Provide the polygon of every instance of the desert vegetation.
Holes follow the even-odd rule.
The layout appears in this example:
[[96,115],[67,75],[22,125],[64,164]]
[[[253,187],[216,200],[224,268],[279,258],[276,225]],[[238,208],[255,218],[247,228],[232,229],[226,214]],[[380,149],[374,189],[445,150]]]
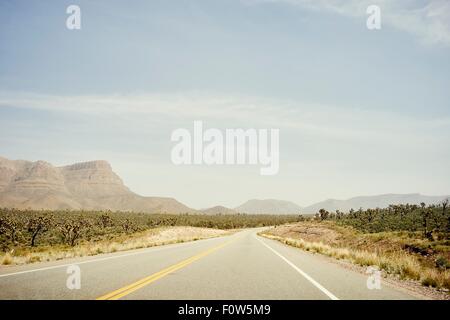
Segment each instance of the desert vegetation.
[[315,216],[316,220],[335,220],[338,224],[351,226],[363,232],[374,233],[388,231],[399,231],[422,232],[423,236],[431,240],[435,238],[443,238],[448,237],[450,230],[450,220],[449,201],[448,199],[437,205],[430,205],[426,206],[424,202],[419,205],[412,205],[408,204],[402,205],[391,205],[387,208],[383,208],[351,210],[346,214],[339,211],[332,213],[322,209]]
[[361,266],[376,266],[387,274],[395,275],[403,279],[409,279],[421,282],[423,285],[438,288],[445,291],[450,290],[450,215],[447,200],[438,205],[392,205],[387,208],[383,208],[351,210],[346,214],[339,211],[332,212],[322,209],[312,218],[302,217],[300,222],[270,229],[262,234],[265,236],[311,252],[320,253],[341,260],[346,260]]
[[297,216],[255,215],[238,214],[234,215],[216,215],[184,214],[179,215],[163,214],[151,214],[127,212],[95,211],[56,211],[34,210],[0,209],[0,264],[22,263],[60,259],[67,257],[80,256],[146,247],[176,242],[182,242],[226,234],[221,230],[232,230],[241,228],[258,227],[283,224],[289,222],[299,221]]

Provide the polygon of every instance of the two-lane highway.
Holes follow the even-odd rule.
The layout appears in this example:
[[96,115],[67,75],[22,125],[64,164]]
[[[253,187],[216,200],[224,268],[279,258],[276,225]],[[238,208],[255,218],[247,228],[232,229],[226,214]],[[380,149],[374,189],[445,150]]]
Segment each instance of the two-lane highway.
[[[368,276],[338,265],[319,255],[314,255],[256,235],[258,230],[246,230],[230,236],[118,253],[56,262],[4,268],[0,270],[0,299],[155,299],[417,299],[413,295],[391,287],[383,283],[381,289],[368,289],[366,282]],[[68,277],[72,274],[67,274],[69,265],[78,265],[81,272],[81,289],[69,289],[66,284]]]

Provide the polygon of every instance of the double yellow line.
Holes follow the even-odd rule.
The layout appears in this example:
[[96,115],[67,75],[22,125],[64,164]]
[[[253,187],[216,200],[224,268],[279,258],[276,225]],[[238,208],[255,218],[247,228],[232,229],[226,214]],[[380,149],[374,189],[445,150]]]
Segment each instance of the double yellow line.
[[209,249],[194,256],[162,270],[149,276],[142,279],[131,284],[121,288],[99,297],[95,300],[116,300],[129,294],[161,278],[182,268],[212,253],[225,246],[235,240],[231,240],[215,247]]

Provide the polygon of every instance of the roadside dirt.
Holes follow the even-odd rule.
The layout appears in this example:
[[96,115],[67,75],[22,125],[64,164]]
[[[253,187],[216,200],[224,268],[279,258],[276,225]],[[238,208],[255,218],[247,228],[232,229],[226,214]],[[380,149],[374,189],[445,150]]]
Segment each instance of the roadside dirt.
[[[14,253],[0,256],[0,268],[7,268],[12,265],[19,265],[39,262],[60,260],[77,257],[90,256],[100,254],[117,252],[176,243],[192,241],[228,235],[237,231],[235,230],[225,230],[206,228],[183,226],[175,226],[173,227],[167,227],[157,228],[133,234],[123,235],[107,240],[92,242],[85,241],[73,247],[50,246],[41,248],[37,251],[18,255]],[[7,258],[9,263],[4,263]]]
[[[262,234],[289,239],[302,240],[308,243],[318,243],[335,248],[345,248],[349,250],[362,250],[379,254],[387,252],[401,252],[408,254],[400,240],[394,238],[389,238],[389,235],[377,236],[378,235],[357,234],[353,230],[328,223],[308,222],[300,222],[302,223],[289,224],[278,226],[267,230]],[[383,279],[385,284],[411,293],[422,298],[444,300],[450,300],[450,294],[444,289],[440,290],[432,287],[426,287],[422,285],[420,281],[402,278],[398,275],[389,273],[382,271]],[[325,259],[349,269],[365,274],[367,267],[356,264],[346,259],[337,259],[331,256],[318,253],[310,253],[313,254],[319,254]]]

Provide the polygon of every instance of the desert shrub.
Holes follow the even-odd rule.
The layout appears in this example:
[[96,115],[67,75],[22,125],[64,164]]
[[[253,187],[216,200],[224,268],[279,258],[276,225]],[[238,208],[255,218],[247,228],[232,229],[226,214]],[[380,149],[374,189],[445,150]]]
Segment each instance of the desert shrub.
[[143,231],[157,227],[186,226],[223,229],[245,228],[254,227],[272,226],[299,221],[304,218],[297,215],[250,215],[244,214],[228,215],[174,214],[154,214],[127,212],[97,211],[43,210],[21,210],[0,208],[0,245],[1,251],[5,252],[13,248],[19,250],[33,246],[37,249],[41,246],[56,245],[73,246],[82,241],[96,242],[105,239],[111,239],[119,235]]
[[439,258],[438,256],[435,262],[436,266],[436,267],[443,270],[450,269],[450,264],[448,260],[444,257],[443,256],[439,256]]
[[438,285],[437,281],[434,279],[430,277],[426,277],[421,281],[422,285],[429,287],[431,286],[432,287],[437,287]]
[[[432,205],[426,206],[423,202],[420,206],[408,204],[391,205],[386,208],[379,208],[363,210],[362,208],[356,211],[352,209],[346,214],[339,212],[333,215],[325,215],[325,219],[333,219],[339,224],[353,227],[362,232],[369,233],[387,232],[392,231],[421,232],[424,238],[431,240],[448,240],[450,231],[450,212],[448,209],[448,202],[447,200],[437,205]],[[318,216],[322,221],[324,216],[324,211],[319,211]]]

